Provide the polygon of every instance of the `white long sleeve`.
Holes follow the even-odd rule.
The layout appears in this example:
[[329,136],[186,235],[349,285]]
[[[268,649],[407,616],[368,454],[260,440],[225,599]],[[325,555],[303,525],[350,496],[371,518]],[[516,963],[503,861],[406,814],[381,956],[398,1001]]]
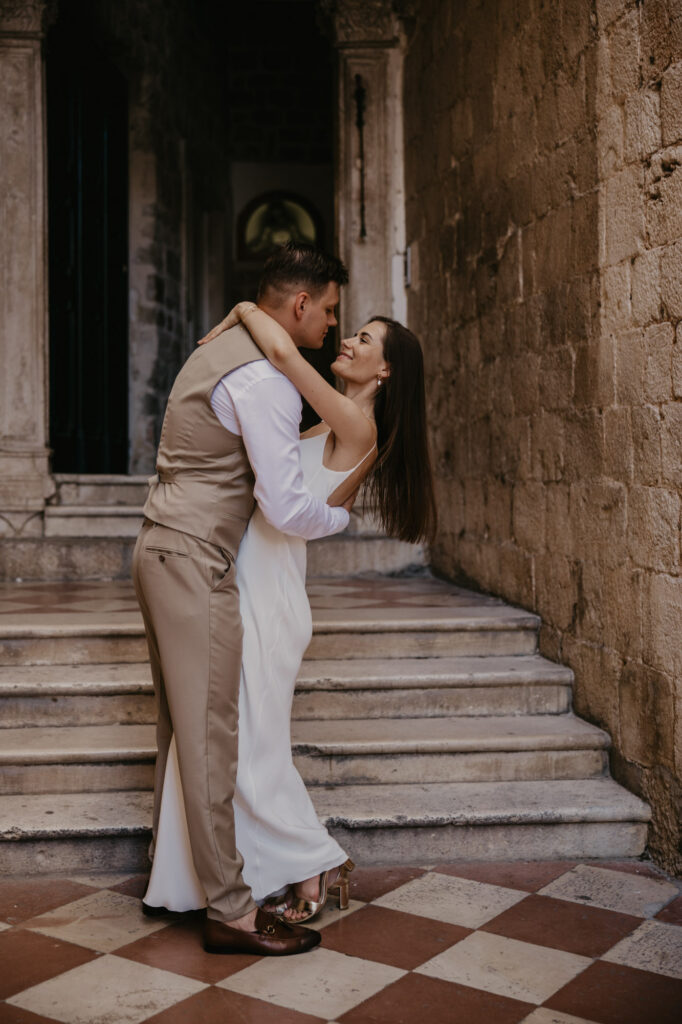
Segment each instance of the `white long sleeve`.
[[254,495],[265,518],[277,530],[310,540],[340,532],[348,525],[349,513],[341,507],[331,507],[311,494],[304,484],[299,451],[299,428],[301,412],[301,399],[297,390],[285,376],[263,359],[241,367],[222,378],[212,393],[211,404],[220,422],[230,431],[241,435],[256,478]]

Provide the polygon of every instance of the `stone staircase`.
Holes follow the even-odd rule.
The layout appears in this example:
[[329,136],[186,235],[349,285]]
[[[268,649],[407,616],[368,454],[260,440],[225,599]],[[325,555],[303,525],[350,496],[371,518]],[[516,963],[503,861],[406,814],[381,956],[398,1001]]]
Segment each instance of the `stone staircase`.
[[[54,478],[56,490],[52,502],[45,509],[42,535],[0,540],[0,581],[129,579],[133,549],[142,519],[142,508],[147,494],[148,476],[55,474]],[[381,572],[398,572],[413,567],[424,567],[426,559],[424,548],[385,538],[363,512],[361,502],[356,502],[349,528],[344,534],[317,541],[309,547],[309,572],[317,576],[332,576],[374,571]]]
[[[538,618],[493,599],[470,593],[423,575],[410,578],[309,579],[315,632],[299,677],[293,712],[292,739],[295,759],[321,816],[357,861],[372,864],[467,859],[635,857],[645,850],[648,807],[608,777],[608,735],[571,714],[572,672],[537,655]],[[149,834],[154,737],[154,703],[143,634],[130,583],[95,583],[4,586],[0,603],[0,870],[8,875],[54,871],[143,869]]]

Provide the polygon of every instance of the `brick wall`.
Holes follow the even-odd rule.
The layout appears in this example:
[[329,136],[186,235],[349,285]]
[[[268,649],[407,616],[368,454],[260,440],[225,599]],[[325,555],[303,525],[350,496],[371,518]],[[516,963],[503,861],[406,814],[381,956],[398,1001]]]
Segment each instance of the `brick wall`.
[[613,774],[653,803],[652,851],[669,869],[682,870],[680,811],[682,807],[682,579],[680,575],[680,492],[682,465],[682,12],[675,0],[469,0],[459,3],[423,0],[407,54],[405,79],[407,235],[413,249],[414,284],[409,297],[410,324],[424,340],[442,526],[432,556],[437,569],[541,613],[541,651],[576,670],[576,712],[608,729],[613,739]]

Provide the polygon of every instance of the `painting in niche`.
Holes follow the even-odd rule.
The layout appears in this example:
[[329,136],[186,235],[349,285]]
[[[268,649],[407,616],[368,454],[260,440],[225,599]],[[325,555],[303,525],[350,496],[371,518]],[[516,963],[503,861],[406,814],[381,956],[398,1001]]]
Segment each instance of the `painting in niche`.
[[310,204],[298,196],[282,192],[272,192],[260,196],[250,202],[240,216],[239,231],[239,259],[262,261],[280,246],[289,242],[322,245],[322,234],[319,216]]

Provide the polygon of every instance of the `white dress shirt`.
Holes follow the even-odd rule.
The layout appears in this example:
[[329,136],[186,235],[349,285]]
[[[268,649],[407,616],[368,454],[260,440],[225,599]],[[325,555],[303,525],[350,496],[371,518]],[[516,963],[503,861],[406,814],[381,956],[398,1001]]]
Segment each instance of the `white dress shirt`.
[[311,494],[304,484],[299,451],[299,429],[302,405],[300,394],[284,374],[263,359],[242,366],[223,377],[214,389],[211,398],[212,408],[223,426],[232,433],[242,436],[248,457],[255,475],[254,496],[266,520],[275,528],[282,532],[310,540],[340,532],[349,524],[349,513],[342,507],[331,507]]

